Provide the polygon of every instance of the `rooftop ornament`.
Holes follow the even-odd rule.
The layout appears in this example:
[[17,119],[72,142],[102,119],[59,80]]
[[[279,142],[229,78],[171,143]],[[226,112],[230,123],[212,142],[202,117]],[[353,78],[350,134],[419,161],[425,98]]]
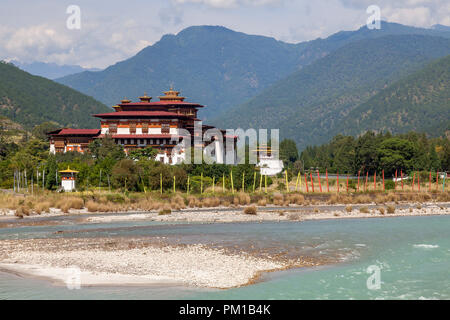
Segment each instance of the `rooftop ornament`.
[[147,93],[144,93],[144,95],[138,98],[142,101],[140,102],[148,102],[146,103],[151,102],[149,101],[153,98],[149,96],[147,96]]
[[159,96],[159,99],[162,101],[182,101],[186,98],[185,97],[179,96],[180,91],[175,91],[172,86],[171,86],[169,90],[164,92],[164,96]]

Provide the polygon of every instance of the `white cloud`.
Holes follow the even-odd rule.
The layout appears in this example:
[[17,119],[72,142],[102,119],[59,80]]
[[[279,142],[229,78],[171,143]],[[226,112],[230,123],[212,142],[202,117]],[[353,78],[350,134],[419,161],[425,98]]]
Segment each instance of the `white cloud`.
[[133,31],[136,26],[131,19],[125,22],[126,27],[119,26],[115,27],[111,24],[99,24],[85,23],[80,30],[70,30],[48,25],[37,25],[15,29],[0,25],[0,38],[2,45],[0,49],[0,59],[15,59],[28,62],[34,61],[53,62],[60,64],[77,64],[89,67],[105,67],[116,61],[125,59],[135,54],[140,50],[151,44],[150,41],[141,38]]
[[362,10],[366,8],[370,5],[376,5],[380,7],[382,19],[393,22],[420,27],[428,27],[434,24],[449,24],[450,18],[450,2],[447,0],[398,0],[394,1],[388,0],[341,0],[343,5],[346,7]]
[[77,0],[82,12],[81,30],[69,30],[65,27],[66,13],[66,5],[57,0],[43,0],[38,3],[24,0],[6,2],[0,12],[0,59],[13,58],[27,62],[36,61],[53,62],[61,64],[78,64],[88,67],[105,67],[135,54],[143,48],[159,40],[163,34],[176,33],[191,25],[221,25],[242,32],[270,36],[287,42],[298,42],[327,36],[341,30],[354,30],[366,23],[367,15],[366,8],[373,4],[380,6],[382,19],[394,22],[422,27],[428,27],[434,24],[450,25],[450,0],[333,0],[321,1],[299,0],[171,0],[162,2],[158,0],[129,0],[125,2],[101,0]]

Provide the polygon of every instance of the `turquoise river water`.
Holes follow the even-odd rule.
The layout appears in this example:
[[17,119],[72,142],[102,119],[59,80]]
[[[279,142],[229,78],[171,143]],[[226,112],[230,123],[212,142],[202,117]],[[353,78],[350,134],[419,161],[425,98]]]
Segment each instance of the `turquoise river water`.
[[[338,263],[312,268],[301,268],[278,272],[266,273],[257,284],[225,290],[169,286],[108,287],[83,287],[78,290],[70,290],[62,286],[57,286],[46,280],[24,277],[0,271],[0,299],[450,299],[450,216],[430,216],[425,217],[409,217],[323,220],[319,221],[210,224],[166,224],[151,222],[135,222],[87,225],[71,222],[61,226],[44,226],[9,228],[0,229],[0,239],[67,237],[163,236],[186,243],[207,243],[219,246],[251,246],[266,250],[283,250],[293,255],[302,254],[318,257],[333,256]],[[370,267],[379,271],[379,287],[367,286],[368,279],[374,273],[366,271]],[[54,233],[59,230],[67,231],[62,233]]]

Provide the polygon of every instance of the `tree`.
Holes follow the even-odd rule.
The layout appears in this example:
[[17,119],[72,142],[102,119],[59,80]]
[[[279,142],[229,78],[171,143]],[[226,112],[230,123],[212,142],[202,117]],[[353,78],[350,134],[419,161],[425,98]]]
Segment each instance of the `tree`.
[[113,184],[117,187],[123,188],[126,190],[138,190],[140,186],[138,186],[140,175],[140,169],[133,160],[129,159],[122,159],[115,164],[112,170],[112,178]]
[[362,172],[373,172],[377,170],[378,164],[378,158],[376,153],[377,143],[377,139],[375,133],[370,130],[356,140],[355,153],[356,158],[355,161],[355,167],[357,171],[362,170]]
[[280,144],[279,149],[280,147],[280,159],[288,165],[294,163],[298,158],[298,150],[296,144],[293,140],[289,139],[284,139]]
[[377,151],[379,158],[379,170],[385,170],[385,174],[393,175],[396,169],[402,169],[407,171],[413,169],[413,164],[412,162],[417,155],[417,149],[415,145],[410,141],[404,139],[398,138],[389,138],[381,143]]
[[46,189],[51,190],[55,190],[59,184],[59,181],[57,181],[57,174],[58,168],[57,163],[55,157],[52,155],[50,155],[47,164],[45,168],[45,185]]
[[137,161],[135,160],[151,159],[153,160],[156,156],[158,153],[159,152],[155,149],[149,146],[141,149],[132,150],[131,152],[129,152],[128,158]]
[[50,121],[48,122],[44,122],[40,124],[35,126],[32,131],[32,134],[35,138],[46,141],[48,140],[48,136],[47,133],[51,131],[57,130],[59,127],[57,123],[55,122]]
[[106,158],[110,158],[117,161],[125,158],[125,153],[121,145],[115,143],[114,139],[107,135],[104,138],[96,139],[89,144],[89,151],[96,160],[102,160]]

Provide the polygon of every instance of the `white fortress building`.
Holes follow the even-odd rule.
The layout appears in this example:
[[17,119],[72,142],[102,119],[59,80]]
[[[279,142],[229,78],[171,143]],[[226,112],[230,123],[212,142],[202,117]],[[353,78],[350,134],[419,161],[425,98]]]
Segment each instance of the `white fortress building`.
[[[181,163],[186,157],[185,153],[188,146],[194,147],[195,135],[200,135],[195,129],[196,124],[200,121],[197,117],[197,111],[205,106],[195,103],[186,102],[184,97],[179,96],[179,92],[171,88],[159,97],[159,101],[152,102],[150,97],[145,94],[139,98],[139,102],[133,102],[125,98],[117,105],[113,106],[113,112],[92,115],[100,119],[100,129],[79,129],[63,128],[48,133],[50,140],[50,153],[63,153],[73,151],[82,153],[87,151],[89,143],[96,139],[109,136],[118,144],[123,146],[125,152],[150,146],[158,150],[156,160],[169,164]],[[224,131],[216,129],[222,135],[222,139],[216,139],[214,135],[206,144],[201,138],[201,145],[195,145],[204,149],[209,146],[215,163],[224,163],[225,152],[231,149],[235,150],[236,137],[231,138],[232,144],[226,142]],[[202,137],[207,130],[215,128],[205,125],[201,125],[200,130]]]

